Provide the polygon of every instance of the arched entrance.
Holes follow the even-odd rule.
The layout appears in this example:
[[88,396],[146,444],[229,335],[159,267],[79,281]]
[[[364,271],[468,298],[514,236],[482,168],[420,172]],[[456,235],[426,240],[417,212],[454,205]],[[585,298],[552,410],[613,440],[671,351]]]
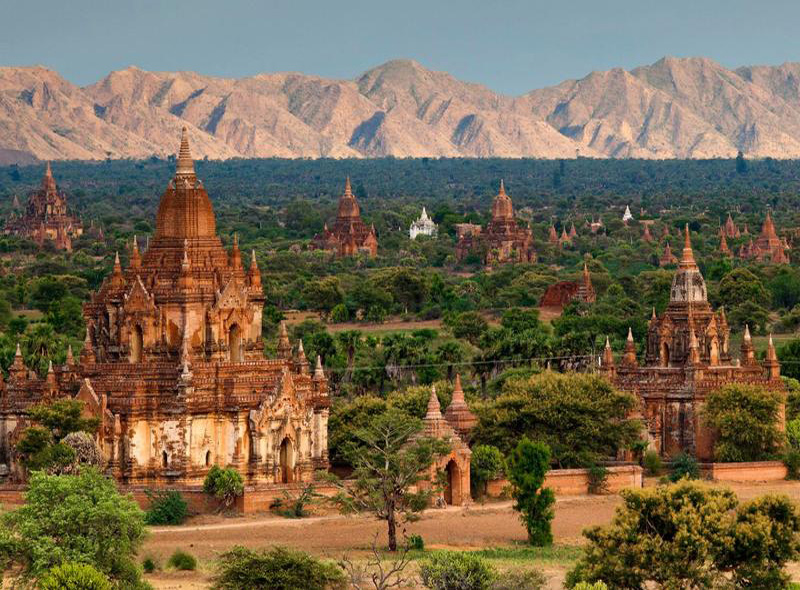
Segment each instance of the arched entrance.
[[293,447],[291,440],[287,437],[282,442],[280,446],[279,457],[281,483],[291,483],[293,480],[293,470],[294,466]]
[[229,360],[232,362],[242,362],[242,345],[241,330],[237,324],[233,324],[229,330]]
[[133,328],[130,341],[130,361],[133,363],[138,363],[142,362],[143,340],[143,332],[141,326],[135,325]]
[[446,466],[445,470],[446,478],[446,483],[444,491],[444,499],[447,505],[461,505],[463,502],[461,484],[461,470],[455,460],[450,460]]
[[665,342],[662,341],[661,348],[661,364],[664,368],[669,366],[670,352],[669,345]]
[[162,451],[162,468],[166,469],[167,468],[169,467],[169,457],[166,451]]

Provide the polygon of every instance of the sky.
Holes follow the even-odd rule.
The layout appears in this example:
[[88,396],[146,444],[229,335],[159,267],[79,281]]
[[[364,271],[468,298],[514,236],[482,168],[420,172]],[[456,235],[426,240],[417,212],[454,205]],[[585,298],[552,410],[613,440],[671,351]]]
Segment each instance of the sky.
[[238,77],[267,72],[294,71],[334,78],[352,78],[391,59],[410,58],[431,69],[447,71],[463,80],[482,83],[498,92],[518,94],[612,67],[630,68],[654,62],[664,56],[706,56],[728,67],[800,61],[800,3],[796,0],[526,0],[313,0],[0,0],[0,65],[16,66],[40,64],[55,69],[74,84],[89,85],[112,71],[134,65],[147,70],[190,70],[211,75]]

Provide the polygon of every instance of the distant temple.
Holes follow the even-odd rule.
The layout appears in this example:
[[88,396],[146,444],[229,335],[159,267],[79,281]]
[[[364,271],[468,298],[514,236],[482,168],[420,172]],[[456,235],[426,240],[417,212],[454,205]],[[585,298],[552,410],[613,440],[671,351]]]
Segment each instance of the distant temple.
[[245,267],[236,239],[226,252],[216,232],[215,217],[209,196],[195,172],[184,127],[175,175],[169,182],[158,207],[155,235],[143,254],[133,241],[128,269],[123,269],[117,255],[112,272],[83,307],[88,331],[78,365],[69,351],[65,365],[53,367],[42,380],[26,368],[19,347],[6,383],[0,380],[0,464],[17,480],[24,474],[14,445],[29,424],[26,412],[30,405],[68,396],[85,402],[86,413],[101,420],[97,440],[105,459],[104,469],[123,484],[199,486],[212,466],[231,466],[241,473],[248,484],[269,484],[311,481],[316,470],[327,467],[328,382],[319,359],[312,370],[300,341],[295,349],[290,342],[285,327],[281,325],[276,359],[265,359],[262,337],[262,312],[265,300],[255,254]]
[[626,223],[629,221],[633,220],[634,218],[630,210],[630,209],[629,205],[626,205],[626,208],[623,215],[622,220],[622,221]]
[[701,412],[708,394],[731,383],[760,385],[778,391],[784,391],[775,349],[770,337],[765,361],[758,363],[748,329],[741,347],[741,359],[733,360],[730,349],[730,331],[724,311],[714,312],[708,302],[705,282],[694,258],[687,225],[685,232],[685,244],[680,262],[672,283],[669,303],[663,315],[657,317],[655,310],[649,323],[644,364],[639,364],[634,339],[630,330],[622,358],[616,363],[608,340],[602,358],[601,369],[615,385],[638,396],[651,447],[665,457],[671,457],[681,452],[688,452],[705,461],[713,459],[714,433],[705,426]]
[[729,247],[727,243],[726,235],[726,231],[720,231],[720,240],[719,253],[726,257],[732,258],[733,254]]
[[580,281],[563,281],[550,285],[543,295],[540,301],[540,307],[563,308],[573,301],[577,301],[585,303],[594,303],[596,300],[596,293],[591,281],[591,276],[588,270],[586,263],[584,263],[583,273]]
[[409,232],[410,239],[414,240],[419,235],[433,237],[437,235],[437,226],[427,214],[425,207],[423,207],[420,217],[411,224]]
[[669,266],[677,264],[678,260],[676,256],[672,252],[669,242],[666,242],[665,248],[663,253],[659,259],[659,267]]
[[725,237],[729,239],[734,239],[740,237],[741,233],[739,229],[734,222],[729,211],[727,219],[722,229],[722,232]]
[[16,210],[20,204],[15,195],[14,205],[11,217],[6,224],[4,233],[26,237],[36,242],[41,246],[46,240],[53,243],[57,249],[72,251],[72,239],[82,235],[83,229],[80,220],[68,213],[66,193],[58,189],[52,173],[51,166],[47,163],[46,170],[39,189],[29,195],[28,201],[25,210],[21,216],[17,216]]
[[334,252],[337,257],[354,256],[360,254],[365,254],[371,257],[377,256],[378,243],[375,231],[374,225],[369,227],[362,221],[360,214],[360,208],[356,199],[352,192],[349,176],[345,185],[345,190],[339,201],[336,220],[331,230],[325,223],[324,230],[313,238],[309,247],[313,250],[324,250]]
[[751,238],[749,242],[741,246],[739,250],[739,258],[747,260],[754,260],[759,262],[775,264],[789,264],[789,257],[787,252],[790,248],[788,243],[784,240],[778,237],[770,212],[768,210],[762,228],[761,233],[755,241]]
[[530,228],[520,228],[514,218],[512,201],[505,191],[504,184],[501,179],[499,192],[493,201],[492,210],[492,217],[485,230],[480,232],[465,232],[461,234],[456,246],[456,257],[460,262],[472,252],[485,249],[485,256],[484,261],[487,265],[514,262],[535,262],[538,258],[533,246],[533,236]]

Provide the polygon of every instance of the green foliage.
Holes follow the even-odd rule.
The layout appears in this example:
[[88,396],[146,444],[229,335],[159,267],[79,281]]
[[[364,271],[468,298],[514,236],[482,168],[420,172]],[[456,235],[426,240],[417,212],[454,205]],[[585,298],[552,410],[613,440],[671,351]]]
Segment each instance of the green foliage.
[[67,562],[53,568],[39,580],[38,586],[39,590],[113,590],[107,577],[90,565],[82,563],[75,563]]
[[366,511],[387,522],[390,551],[397,551],[396,531],[397,522],[409,519],[426,508],[432,497],[441,490],[440,482],[431,480],[430,468],[438,458],[448,453],[450,449],[449,442],[421,436],[422,422],[395,408],[391,409],[372,418],[367,426],[354,432],[354,440],[341,449],[344,456],[354,469],[347,486],[329,473],[326,478],[341,490],[335,499],[343,512]]
[[575,588],[578,583],[603,581],[611,587],[643,590],[647,588],[752,588],[775,589],[784,588],[788,580],[784,565],[798,556],[797,536],[800,531],[800,519],[790,499],[777,496],[765,496],[740,505],[729,489],[709,487],[692,482],[682,482],[675,485],[621,492],[623,503],[609,525],[592,527],[583,533],[589,541],[584,556],[567,576],[566,587]]
[[671,466],[671,470],[668,479],[673,482],[677,482],[684,479],[694,480],[700,478],[700,467],[695,457],[684,452],[677,455],[672,459]]
[[155,558],[148,556],[142,562],[142,567],[144,572],[149,574],[154,572],[159,569],[159,565]]
[[514,508],[520,513],[527,530],[529,542],[536,546],[543,546],[552,544],[551,522],[554,516],[553,506],[555,502],[553,491],[543,487],[545,476],[550,464],[550,449],[546,444],[539,442],[532,442],[524,435],[508,458],[508,477],[512,487],[512,496],[515,501]]
[[643,457],[643,465],[648,475],[655,476],[660,472],[663,466],[661,458],[658,452],[654,450],[647,450]]
[[194,571],[197,566],[197,561],[194,556],[187,552],[179,549],[174,552],[167,561],[167,566],[182,571]]
[[607,585],[601,581],[592,583],[586,582],[580,582],[573,586],[572,585],[572,590],[608,590]]
[[278,514],[287,518],[303,518],[308,516],[307,507],[322,497],[322,494],[316,492],[314,485],[310,483],[303,485],[298,494],[293,494],[286,490],[283,491],[283,498],[276,498],[269,507]]
[[791,449],[796,450],[800,450],[800,418],[795,418],[786,422],[786,433],[787,441]]
[[602,494],[608,492],[608,469],[601,465],[592,465],[587,469],[588,485],[588,492],[591,494]]
[[720,301],[727,309],[733,309],[747,302],[761,304],[768,300],[767,292],[759,278],[752,272],[746,268],[741,267],[734,269],[723,277],[719,284],[719,291],[718,293]]
[[794,448],[790,448],[784,453],[783,461],[787,469],[787,479],[792,480],[800,479],[800,451]]
[[204,481],[203,486],[204,492],[211,495],[220,500],[225,508],[229,508],[233,504],[237,497],[241,496],[244,491],[244,483],[241,474],[235,469],[231,467],[224,468],[214,465],[210,469]]
[[145,492],[149,501],[149,505],[145,515],[145,520],[148,525],[179,525],[183,523],[188,516],[188,504],[179,491],[175,490],[146,490]]
[[81,401],[69,399],[61,399],[49,403],[32,406],[28,411],[31,420],[48,429],[52,434],[55,440],[59,441],[70,433],[77,432],[95,433],[99,427],[99,419],[94,417],[87,418],[83,416],[84,405]]
[[408,546],[410,550],[419,551],[424,551],[425,547],[424,540],[421,535],[413,534],[408,537]]
[[237,546],[221,555],[218,561],[218,572],[214,581],[213,590],[345,590],[346,586],[343,574],[334,565],[320,561],[305,553],[280,547],[272,548],[266,551],[258,552]]
[[490,590],[497,576],[493,567],[480,558],[468,552],[447,552],[436,552],[420,565],[420,576],[424,585],[431,590]]
[[707,399],[704,418],[707,424],[718,433],[714,448],[716,460],[725,462],[746,461],[755,461],[773,458],[781,446],[781,435],[778,424],[780,407],[782,400],[781,393],[758,386],[731,384],[711,393]]
[[477,445],[472,448],[472,453],[470,461],[470,480],[480,495],[485,494],[488,482],[501,476],[505,465],[505,462],[502,454],[498,448],[490,445]]
[[546,577],[540,572],[536,570],[529,570],[525,571],[510,571],[499,573],[491,586],[491,590],[543,590],[546,586]]
[[467,340],[475,346],[488,329],[488,323],[482,315],[476,312],[468,311],[445,317],[445,323],[450,329],[454,337]]
[[[785,378],[800,379],[800,339],[794,339],[777,348],[776,352],[781,365],[781,373]],[[800,400],[800,395],[797,395],[797,399]],[[800,407],[800,402],[797,406]]]
[[139,574],[133,559],[145,536],[144,515],[132,498],[120,495],[113,482],[91,468],[85,468],[77,475],[52,476],[36,471],[31,477],[23,506],[3,516],[5,542],[0,544],[11,552],[6,557],[21,566],[25,577],[39,577],[54,567],[67,562],[90,564],[124,589],[138,588]]
[[473,407],[480,420],[472,436],[476,444],[492,444],[507,454],[523,436],[546,443],[551,448],[554,461],[560,467],[584,467],[616,455],[618,450],[628,448],[638,437],[639,423],[628,419],[629,412],[636,405],[635,396],[617,390],[600,376],[577,374],[560,374],[546,372],[523,379],[507,381],[503,387],[503,393],[494,400]]

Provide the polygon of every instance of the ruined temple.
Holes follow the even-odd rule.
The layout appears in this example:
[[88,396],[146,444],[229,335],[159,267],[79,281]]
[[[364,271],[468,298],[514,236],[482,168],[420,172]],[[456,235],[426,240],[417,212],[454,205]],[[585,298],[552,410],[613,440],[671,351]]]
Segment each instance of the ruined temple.
[[752,384],[783,391],[779,365],[771,337],[764,362],[757,362],[748,329],[745,333],[740,359],[733,359],[730,348],[730,332],[724,310],[714,311],[708,302],[705,281],[695,261],[687,225],[683,253],[673,279],[668,306],[660,317],[654,311],[649,323],[643,363],[639,363],[633,335],[629,332],[623,356],[617,363],[607,340],[600,369],[620,388],[636,394],[640,401],[640,411],[651,447],[667,458],[684,451],[695,455],[702,460],[713,460],[714,434],[703,423],[701,413],[707,394],[731,383]]
[[577,301],[585,303],[594,303],[596,300],[596,293],[591,281],[591,276],[588,270],[586,263],[584,263],[581,281],[562,281],[552,284],[547,288],[540,301],[540,307],[560,308],[564,307],[573,301]]
[[117,255],[112,273],[83,307],[88,331],[78,365],[69,354],[66,365],[52,368],[43,380],[26,368],[19,353],[0,392],[0,461],[17,474],[21,473],[12,447],[27,424],[24,411],[32,404],[67,395],[84,401],[88,412],[102,421],[98,437],[108,472],[126,484],[200,484],[212,465],[235,467],[250,484],[310,481],[316,469],[327,467],[328,382],[318,357],[312,371],[300,342],[293,348],[283,325],[279,337],[277,359],[263,357],[262,312],[265,300],[254,252],[246,266],[235,238],[227,251],[216,233],[215,217],[208,194],[195,172],[185,128],[174,174],[158,206],[155,234],[143,253],[133,241],[128,268],[123,268]]
[[460,261],[467,257],[470,252],[477,251],[485,252],[484,261],[486,265],[514,262],[536,262],[537,256],[533,246],[533,236],[530,229],[520,227],[514,217],[513,205],[510,196],[506,194],[503,181],[501,179],[499,192],[492,203],[492,216],[484,231],[464,233],[460,236],[456,246],[456,257]]
[[659,259],[659,267],[669,266],[677,264],[678,260],[676,256],[672,253],[671,247],[669,242],[667,240],[664,251]]
[[68,210],[66,194],[57,187],[48,161],[40,188],[30,194],[25,210],[21,215],[16,214],[18,207],[13,207],[11,215],[6,223],[4,233],[8,235],[16,235],[28,238],[36,242],[41,246],[46,241],[52,242],[57,249],[72,251],[72,239],[79,237],[83,232],[82,224],[78,218],[70,214]]
[[739,257],[743,259],[747,259],[765,263],[778,264],[789,264],[789,258],[788,253],[789,247],[787,242],[778,236],[769,210],[767,212],[766,217],[762,227],[761,233],[755,241],[751,238],[749,242],[741,246],[739,250]]
[[322,232],[313,237],[309,247],[314,250],[323,250],[334,252],[337,257],[354,256],[360,254],[365,254],[371,257],[377,256],[378,243],[375,231],[374,225],[368,227],[361,218],[359,205],[352,191],[349,176],[346,181],[344,194],[340,198],[337,211],[337,217],[331,230],[326,223]]

